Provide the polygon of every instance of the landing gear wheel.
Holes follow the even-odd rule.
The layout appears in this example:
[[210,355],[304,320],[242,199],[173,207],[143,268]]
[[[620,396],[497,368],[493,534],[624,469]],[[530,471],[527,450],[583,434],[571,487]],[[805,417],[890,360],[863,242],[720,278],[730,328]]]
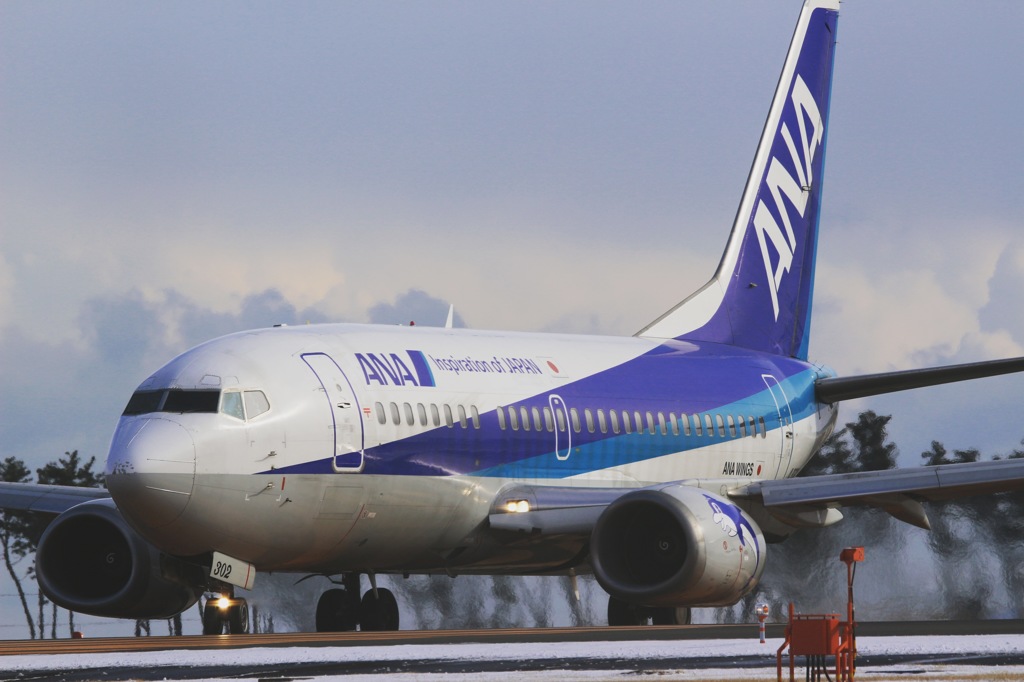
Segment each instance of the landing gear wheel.
[[220,610],[217,606],[214,599],[209,599],[204,605],[202,617],[203,629],[203,635],[222,635],[224,622],[222,618]]
[[399,627],[399,612],[396,598],[391,591],[385,588],[378,588],[376,598],[373,590],[367,591],[363,596],[360,606],[360,623],[362,631],[397,631]]
[[687,625],[691,623],[691,610],[687,607],[663,607],[651,609],[651,618],[654,625]]
[[249,631],[249,612],[247,603],[243,598],[229,607],[227,616],[228,626],[228,630],[230,634],[247,634]]
[[631,604],[610,596],[608,606],[608,626],[664,625],[676,625],[691,624],[691,610],[687,607],[650,607]]
[[614,597],[609,597],[608,607],[607,611],[608,625],[613,627],[642,625],[646,623],[646,619],[642,617],[640,612],[641,608],[637,606],[618,599]]
[[357,621],[357,610],[350,602],[349,593],[342,589],[330,589],[323,593],[318,602],[316,613],[316,632],[331,632],[352,631],[356,629]]

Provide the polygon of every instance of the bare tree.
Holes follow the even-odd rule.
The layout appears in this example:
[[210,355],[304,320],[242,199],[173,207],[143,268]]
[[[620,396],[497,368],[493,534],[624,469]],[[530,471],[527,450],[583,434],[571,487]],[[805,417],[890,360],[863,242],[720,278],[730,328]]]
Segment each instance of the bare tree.
[[[3,556],[4,564],[15,586],[25,615],[31,639],[35,638],[36,630],[23,585],[16,567],[26,556],[34,551],[33,543],[29,539],[31,525],[26,513],[8,511],[3,511],[0,515],[0,546]],[[31,480],[30,473],[24,462],[14,457],[7,457],[0,465],[0,480],[7,482],[26,483]]]

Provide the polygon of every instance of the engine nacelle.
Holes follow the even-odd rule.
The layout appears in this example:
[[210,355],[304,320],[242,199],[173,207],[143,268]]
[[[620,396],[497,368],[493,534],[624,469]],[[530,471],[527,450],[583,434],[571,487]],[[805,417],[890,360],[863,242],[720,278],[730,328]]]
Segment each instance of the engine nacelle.
[[72,611],[106,617],[129,618],[166,618],[174,616],[194,604],[202,593],[204,580],[189,565],[162,553],[147,542],[125,522],[111,499],[87,501],[66,511],[51,523],[41,537],[36,554],[37,578],[42,591],[55,603]]
[[670,484],[657,488],[648,488],[625,494],[610,505],[599,518],[591,534],[591,560],[595,575],[602,587],[612,596],[631,603],[652,606],[713,606],[733,604],[757,585],[765,564],[765,542],[761,531],[751,518],[737,506],[721,497],[691,486]]

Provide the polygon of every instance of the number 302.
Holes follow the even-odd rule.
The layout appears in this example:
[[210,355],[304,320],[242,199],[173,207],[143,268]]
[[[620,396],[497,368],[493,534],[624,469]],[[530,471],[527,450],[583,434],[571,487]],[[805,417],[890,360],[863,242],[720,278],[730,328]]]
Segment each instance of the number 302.
[[212,576],[220,578],[227,579],[230,577],[232,570],[232,566],[228,563],[217,561],[212,572]]

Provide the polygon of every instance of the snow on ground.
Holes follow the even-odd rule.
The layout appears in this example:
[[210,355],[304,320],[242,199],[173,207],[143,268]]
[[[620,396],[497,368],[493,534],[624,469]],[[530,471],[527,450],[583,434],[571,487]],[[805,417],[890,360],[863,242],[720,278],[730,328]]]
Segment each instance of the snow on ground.
[[[0,668],[11,673],[60,670],[113,669],[122,667],[237,666],[286,666],[291,663],[340,664],[361,662],[394,663],[397,669],[404,661],[472,661],[559,660],[579,658],[636,661],[631,670],[620,670],[621,664],[610,665],[606,671],[574,671],[556,670],[514,673],[515,679],[541,682],[552,679],[560,682],[632,679],[645,668],[644,662],[691,657],[719,657],[725,661],[736,656],[763,656],[765,667],[750,669],[659,670],[652,673],[660,679],[697,680],[730,680],[765,679],[769,669],[774,677],[775,653],[782,640],[771,640],[762,645],[755,639],[735,640],[702,640],[560,643],[458,644],[415,644],[386,646],[302,647],[140,652],[38,656],[20,655],[0,657]],[[860,654],[995,654],[1024,652],[1024,635],[982,635],[949,637],[862,637],[857,641]],[[1024,666],[981,667],[928,665],[886,666],[884,672],[914,679],[988,679],[985,672],[1011,675],[1000,679],[1024,679]],[[509,680],[509,671],[498,673],[387,673],[385,677],[403,682],[441,680]],[[345,682],[380,681],[385,674],[344,676]],[[881,669],[871,668],[871,680],[884,680]],[[927,670],[942,672],[941,676],[921,676]],[[322,680],[342,680],[341,676],[316,678]]]

